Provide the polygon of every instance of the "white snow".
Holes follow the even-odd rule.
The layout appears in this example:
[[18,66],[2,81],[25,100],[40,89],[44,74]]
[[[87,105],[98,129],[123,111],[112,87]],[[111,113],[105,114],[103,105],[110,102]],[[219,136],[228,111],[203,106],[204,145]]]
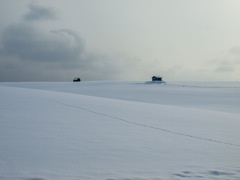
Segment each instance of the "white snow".
[[165,84],[146,82],[116,82],[102,81],[100,82],[82,82],[78,83],[68,82],[59,83],[53,82],[0,83],[0,180],[117,180],[146,180],[175,179],[240,179],[240,82],[169,82]]

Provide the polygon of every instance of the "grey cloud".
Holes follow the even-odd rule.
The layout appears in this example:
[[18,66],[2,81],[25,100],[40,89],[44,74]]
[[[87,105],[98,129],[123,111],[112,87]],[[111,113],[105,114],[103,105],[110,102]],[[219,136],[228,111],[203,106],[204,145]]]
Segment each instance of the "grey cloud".
[[235,70],[235,68],[234,68],[236,64],[233,60],[230,59],[232,58],[226,58],[224,59],[216,59],[213,61],[212,62],[213,68],[214,66],[214,71],[218,73],[223,72],[223,73],[227,73],[228,71],[228,73],[236,71]]
[[[37,24],[32,21],[33,20],[51,19],[55,16],[50,9],[30,5],[30,10],[24,17],[25,19],[19,23],[12,24],[5,28],[3,32],[0,35],[0,81],[69,81],[75,76],[79,76],[84,80],[114,80],[131,79],[131,77],[140,65],[140,61],[125,55],[121,55],[112,53],[92,52],[86,50],[84,40],[74,31],[65,29],[59,30],[50,30],[37,28]],[[140,76],[139,72],[136,76]]]
[[133,69],[137,62],[128,57],[121,56],[114,54],[108,54],[92,52],[86,52],[84,41],[78,35],[78,34],[70,30],[43,31],[28,23],[24,23],[14,24],[7,27],[1,36],[1,43],[3,48],[0,48],[0,81],[63,81],[70,80],[75,76],[79,76],[83,79],[88,80],[120,80]]
[[28,13],[24,15],[24,19],[28,21],[36,21],[40,20],[55,19],[56,17],[55,13],[54,12],[51,8],[40,7],[36,5],[30,4],[29,7],[29,11]]
[[240,60],[239,62],[240,56],[240,48],[236,47],[232,47],[234,48],[231,48],[221,57],[216,58],[208,62],[211,67],[212,65],[214,72],[221,73],[227,73],[231,74],[232,73],[236,73],[238,68],[239,68]]
[[17,24],[9,26],[4,32],[2,41],[6,53],[10,55],[14,55],[18,57],[23,60],[33,60],[47,62],[60,62],[73,61],[79,58],[84,51],[84,44],[80,37],[79,37],[73,32],[66,30],[53,31],[45,33],[27,24],[21,23],[23,24]]
[[219,66],[214,70],[217,72],[234,72],[234,70],[233,66]]
[[229,52],[231,54],[240,55],[240,48],[236,47],[234,47],[230,49]]

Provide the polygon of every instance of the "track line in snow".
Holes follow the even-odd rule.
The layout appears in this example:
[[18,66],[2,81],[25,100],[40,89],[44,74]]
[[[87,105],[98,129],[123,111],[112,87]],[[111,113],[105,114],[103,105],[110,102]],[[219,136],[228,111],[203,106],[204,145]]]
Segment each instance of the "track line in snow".
[[147,128],[158,130],[160,131],[169,133],[181,136],[183,136],[196,139],[212,142],[217,143],[223,144],[227,145],[240,147],[240,145],[228,142],[221,141],[209,138],[204,138],[183,133],[173,131],[162,128],[149,125],[146,124],[133,122],[122,118],[118,117],[103,113],[95,111],[85,108],[77,106],[67,104],[55,101],[54,101],[55,103],[60,104],[65,106],[70,107],[77,109],[79,109],[95,114],[106,117],[116,120],[126,123],[130,124]]

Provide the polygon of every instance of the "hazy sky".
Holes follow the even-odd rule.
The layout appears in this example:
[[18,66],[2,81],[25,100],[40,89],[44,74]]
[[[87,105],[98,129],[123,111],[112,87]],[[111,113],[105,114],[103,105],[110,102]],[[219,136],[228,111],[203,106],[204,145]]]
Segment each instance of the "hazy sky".
[[161,75],[165,81],[240,81],[240,0],[234,0],[38,0],[0,0],[0,81],[71,81],[76,76],[84,80],[135,80],[142,81],[151,80],[152,75]]

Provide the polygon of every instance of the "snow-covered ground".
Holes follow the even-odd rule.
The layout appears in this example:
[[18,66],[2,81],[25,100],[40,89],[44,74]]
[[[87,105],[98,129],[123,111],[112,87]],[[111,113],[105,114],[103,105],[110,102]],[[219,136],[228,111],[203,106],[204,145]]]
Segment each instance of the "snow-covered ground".
[[52,82],[0,83],[0,180],[142,180],[181,179],[240,179],[240,82],[169,82],[165,84],[146,82],[103,82],[64,82],[60,83]]

